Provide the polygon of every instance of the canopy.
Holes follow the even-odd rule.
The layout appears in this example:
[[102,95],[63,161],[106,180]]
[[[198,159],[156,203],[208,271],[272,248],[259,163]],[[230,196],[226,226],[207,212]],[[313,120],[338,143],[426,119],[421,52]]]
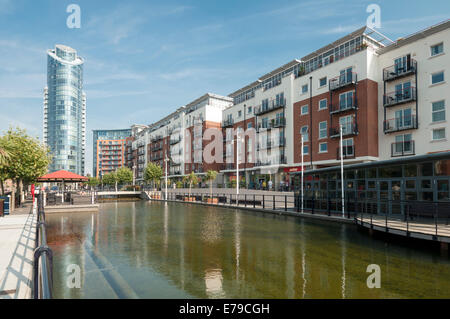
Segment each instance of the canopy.
[[37,181],[40,182],[84,182],[88,181],[88,178],[86,177],[81,176],[74,173],[62,170],[55,172],[43,176],[38,178]]

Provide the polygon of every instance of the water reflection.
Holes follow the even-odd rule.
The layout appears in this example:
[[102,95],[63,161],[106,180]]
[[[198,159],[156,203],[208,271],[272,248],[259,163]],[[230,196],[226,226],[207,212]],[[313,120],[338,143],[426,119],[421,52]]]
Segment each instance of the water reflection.
[[[388,245],[357,231],[353,225],[345,225],[225,209],[190,205],[138,202],[134,203],[110,203],[102,204],[100,213],[83,213],[68,215],[47,215],[49,241],[54,253],[55,296],[63,298],[113,298],[135,294],[144,298],[353,298],[450,297],[449,259],[442,257],[436,252],[409,248],[392,244]],[[67,289],[66,284],[66,267],[71,264],[77,264],[82,268],[82,289]],[[367,274],[366,269],[369,264],[379,264],[382,270],[382,289],[368,289],[366,285]],[[127,293],[122,292],[120,287],[126,287]]]

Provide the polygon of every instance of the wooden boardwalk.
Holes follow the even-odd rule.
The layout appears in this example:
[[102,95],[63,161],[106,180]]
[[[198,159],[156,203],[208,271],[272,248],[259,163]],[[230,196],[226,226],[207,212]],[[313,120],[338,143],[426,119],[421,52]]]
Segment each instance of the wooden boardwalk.
[[436,241],[446,243],[450,243],[450,225],[445,221],[441,221],[437,223],[433,220],[427,221],[419,220],[421,221],[412,220],[405,221],[398,218],[394,219],[390,217],[387,218],[384,216],[365,214],[359,214],[355,219],[357,224],[363,227],[375,230],[408,237]]

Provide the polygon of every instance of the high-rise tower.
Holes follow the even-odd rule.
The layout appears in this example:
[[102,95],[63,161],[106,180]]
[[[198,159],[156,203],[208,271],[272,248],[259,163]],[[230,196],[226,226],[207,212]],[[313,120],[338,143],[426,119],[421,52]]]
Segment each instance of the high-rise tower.
[[85,168],[86,126],[86,96],[83,90],[83,59],[77,55],[76,50],[64,45],[56,45],[54,50],[47,50],[48,63],[47,66],[47,86],[44,90],[44,130],[43,134],[45,143],[50,149],[53,156],[53,160],[49,168],[50,172],[64,169],[84,176]]

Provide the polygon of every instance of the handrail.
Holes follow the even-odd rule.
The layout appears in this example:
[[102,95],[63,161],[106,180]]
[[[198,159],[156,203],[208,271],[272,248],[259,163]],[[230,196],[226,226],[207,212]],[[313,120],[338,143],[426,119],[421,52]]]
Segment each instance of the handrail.
[[45,213],[43,203],[43,194],[41,191],[37,199],[37,215],[36,238],[36,248],[34,252],[33,269],[33,299],[52,299],[53,293],[53,253],[51,249],[47,244],[46,224],[45,219]]

